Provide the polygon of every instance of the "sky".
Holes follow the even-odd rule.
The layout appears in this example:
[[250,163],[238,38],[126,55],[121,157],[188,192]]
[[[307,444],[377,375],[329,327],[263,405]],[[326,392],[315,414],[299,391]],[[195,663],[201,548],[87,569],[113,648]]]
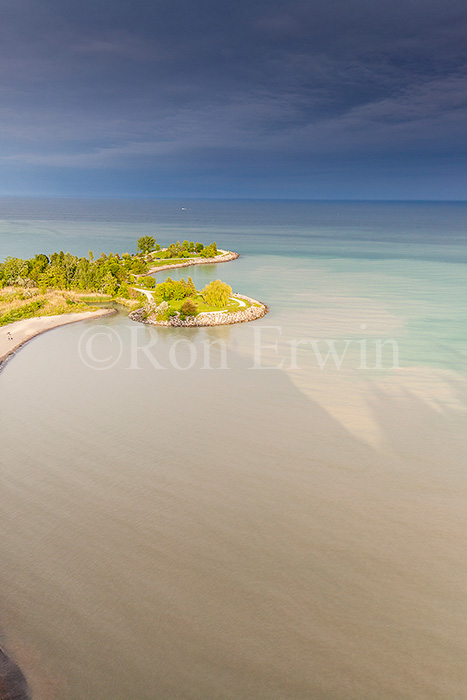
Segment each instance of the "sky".
[[167,0],[1,0],[0,11],[0,195],[36,195],[322,199],[467,199],[467,2],[459,0]]

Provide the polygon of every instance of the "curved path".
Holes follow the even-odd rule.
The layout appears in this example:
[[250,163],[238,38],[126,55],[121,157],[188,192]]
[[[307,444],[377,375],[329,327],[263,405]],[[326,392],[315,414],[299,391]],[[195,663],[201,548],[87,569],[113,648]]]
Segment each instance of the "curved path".
[[229,325],[253,321],[262,317],[268,312],[268,307],[257,300],[236,293],[233,298],[237,301],[244,300],[250,302],[250,306],[246,308],[242,308],[237,311],[231,312],[224,310],[212,312],[203,312],[195,316],[188,316],[182,320],[178,314],[166,321],[147,320],[144,308],[139,309],[130,313],[128,317],[132,320],[150,325],[170,327],[193,327],[210,326]]
[[139,292],[143,294],[147,297],[148,301],[152,302],[153,300],[153,298],[150,290],[133,287],[132,288],[133,290]]
[[[239,311],[230,312],[226,309],[213,312],[202,312],[194,316],[189,316],[182,320],[178,314],[167,321],[148,320],[144,308],[137,309],[129,314],[129,318],[138,322],[159,326],[184,327],[228,325],[252,321],[262,317],[269,311],[268,307],[263,303],[240,294],[234,293],[231,298],[239,304]],[[163,265],[152,268],[145,274],[137,277],[142,277],[162,271],[198,264],[211,264],[221,262],[227,262],[238,258],[239,254],[229,251],[218,249],[219,255],[212,258],[204,258],[188,259],[183,262],[170,265]],[[148,297],[149,302],[153,300],[150,290],[138,288],[132,288]],[[248,307],[246,302],[251,303]]]
[[[152,295],[151,290],[133,287],[134,291],[140,292],[146,296],[149,302],[153,302],[154,300]],[[240,307],[245,307],[247,306],[246,302],[232,295],[229,299],[237,302]],[[213,313],[213,312],[202,312],[197,315],[202,316],[209,313]],[[220,309],[219,312],[214,313],[218,313],[226,312],[228,309]]]

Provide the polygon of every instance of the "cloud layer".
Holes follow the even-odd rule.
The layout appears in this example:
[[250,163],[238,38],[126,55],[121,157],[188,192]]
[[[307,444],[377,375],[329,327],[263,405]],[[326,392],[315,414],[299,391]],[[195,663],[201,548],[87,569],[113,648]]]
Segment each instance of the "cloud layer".
[[364,0],[226,2],[222,0],[158,0],[73,2],[66,0],[4,0],[0,28],[0,192],[95,192],[98,182],[100,194],[145,194],[206,196],[389,197],[398,196],[464,198],[465,179],[467,96],[467,8],[461,1],[415,0],[408,2],[375,3]]

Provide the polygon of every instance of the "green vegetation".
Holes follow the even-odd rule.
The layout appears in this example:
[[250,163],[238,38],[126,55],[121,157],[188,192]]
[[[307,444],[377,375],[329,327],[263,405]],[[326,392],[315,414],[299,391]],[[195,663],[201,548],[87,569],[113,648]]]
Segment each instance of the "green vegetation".
[[[93,251],[89,251],[88,257],[79,257],[62,251],[53,253],[50,257],[42,253],[28,259],[8,257],[0,265],[0,289],[7,286],[31,288],[38,288],[42,290],[53,289],[96,292],[126,298],[130,297],[129,285],[135,284],[139,278],[147,274],[151,266],[170,263],[176,264],[177,261],[195,257],[210,257],[217,248],[215,242],[205,248],[202,244],[187,241],[172,243],[162,252],[152,236],[142,236],[137,242],[140,253],[135,255],[125,254],[102,253],[98,258],[94,257]],[[155,284],[149,276],[139,282],[147,288],[152,288]],[[159,260],[153,260],[156,254]]]
[[212,244],[208,246],[203,248],[200,252],[200,256],[204,258],[207,258],[214,257],[218,254],[217,251],[217,246],[215,242],[212,243]]
[[198,308],[196,302],[191,298],[187,298],[183,303],[180,310],[183,316],[195,316],[198,312]]
[[158,285],[157,288],[157,295],[162,299],[166,301],[173,300],[180,300],[198,293],[191,277],[188,278],[187,282],[183,279],[179,281],[173,281],[169,276],[165,282]]
[[80,296],[72,293],[64,293],[57,291],[51,291],[42,293],[38,290],[33,290],[26,288],[5,288],[0,290],[0,326],[24,319],[40,316],[56,315],[65,313],[86,311],[90,311],[90,306],[83,301]]
[[[154,277],[148,274],[150,268],[168,264],[175,264],[188,258],[198,258],[207,259],[218,254],[216,242],[206,246],[199,242],[177,241],[162,250],[153,236],[143,236],[137,240],[138,253],[134,254],[105,254],[95,257],[93,251],[89,251],[88,257],[81,257],[59,251],[48,256],[42,253],[28,259],[8,257],[0,265],[0,325],[30,317],[90,310],[89,304],[113,299],[133,309],[145,306],[148,315],[162,319],[178,314],[183,318],[211,311],[239,311],[241,305],[231,298],[232,288],[219,280],[211,282],[201,291],[197,290],[191,277],[177,281],[169,278],[157,285]],[[135,286],[139,286],[152,291],[153,303],[148,300]]]
[[154,288],[156,283],[155,278],[151,276],[146,276],[148,277],[143,277],[138,280],[138,284],[139,284],[144,287],[149,289]]
[[205,286],[202,293],[206,303],[219,308],[223,308],[228,301],[232,293],[232,288],[219,280],[215,280]]
[[[217,246],[215,242],[205,247],[202,243],[185,240],[181,244],[179,240],[169,245],[166,249],[160,250],[152,256],[155,261],[165,260],[164,261],[184,260],[188,258],[197,258],[201,257],[206,258],[217,255]],[[156,263],[157,264],[168,264],[166,263]]]
[[169,277],[164,282],[157,285],[153,293],[153,302],[145,301],[145,309],[147,316],[152,320],[162,321],[178,314],[182,320],[188,316],[195,316],[200,313],[211,312],[237,312],[251,306],[250,302],[242,300],[241,305],[237,299],[231,297],[232,291],[230,286],[218,280],[210,283],[201,291],[197,291],[191,277],[186,280],[174,281]]
[[[145,303],[145,310],[149,318],[153,320],[168,320],[169,317],[179,313],[182,317],[192,315],[196,316],[200,313],[213,312],[238,312],[249,306],[248,302],[245,307],[241,307],[234,299],[230,299],[221,310],[219,307],[207,304],[201,293],[197,293],[196,295],[188,299],[165,301],[154,295],[154,304]],[[196,311],[192,312],[184,311],[183,308],[187,301],[192,301],[196,307]]]
[[199,258],[199,256],[194,254],[190,254],[183,258],[175,258],[171,259],[163,258],[159,259],[159,257],[151,261],[151,269],[154,268],[169,265],[176,265],[179,263],[187,262],[186,261],[187,258]]
[[91,250],[88,258],[76,256],[62,252],[52,254],[49,259],[44,253],[27,260],[9,257],[0,265],[0,288],[6,286],[15,286],[29,288],[38,288],[42,290],[53,289],[100,292],[106,294],[128,297],[128,282],[132,282],[132,276],[142,274],[148,270],[148,263],[140,257],[127,254],[122,256],[103,253],[95,260]]
[[156,245],[156,241],[154,237],[148,236],[142,236],[137,241],[137,246],[139,251],[143,254],[148,254],[155,250]]

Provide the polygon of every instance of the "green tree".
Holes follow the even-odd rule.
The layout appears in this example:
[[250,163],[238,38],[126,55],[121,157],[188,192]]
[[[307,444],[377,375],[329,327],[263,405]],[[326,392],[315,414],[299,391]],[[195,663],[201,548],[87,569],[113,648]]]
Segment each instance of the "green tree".
[[157,288],[157,293],[165,300],[180,300],[192,295],[191,289],[188,283],[183,279],[179,281],[175,281],[168,277],[165,282],[158,285]]
[[130,292],[129,288],[127,284],[121,284],[118,290],[118,296],[127,299],[131,298],[130,297]]
[[63,289],[67,288],[66,270],[60,263],[60,259],[56,258],[54,262],[40,275],[39,280],[40,284],[48,288]]
[[203,297],[207,304],[220,308],[226,305],[232,293],[232,289],[228,284],[224,283],[219,280],[215,280],[205,286],[202,292]]
[[22,280],[28,277],[29,269],[29,265],[27,261],[19,258],[7,257],[0,267],[1,275],[4,280],[6,285],[10,285],[21,284]]
[[203,248],[203,249],[200,253],[201,257],[207,258],[214,257],[217,255],[217,246],[215,242],[214,242],[208,246]]
[[144,254],[148,254],[153,251],[156,243],[155,238],[151,236],[141,236],[137,241],[138,250]]
[[187,291],[189,292],[188,296],[193,296],[197,294],[197,290],[191,277],[190,275],[186,283]]
[[104,276],[101,284],[100,291],[106,294],[112,295],[116,294],[118,283],[116,279],[109,270],[107,271]]
[[29,277],[36,282],[41,274],[46,270],[49,264],[49,258],[44,254],[39,254],[34,257],[34,259],[30,260],[30,264]]
[[142,273],[145,272],[146,266],[143,260],[136,258],[135,257],[132,261],[131,268],[131,272],[135,273],[137,275]]
[[175,283],[169,276],[164,283],[157,285],[157,292],[159,293],[163,300],[168,301],[174,298],[173,296],[174,292],[174,287]]

